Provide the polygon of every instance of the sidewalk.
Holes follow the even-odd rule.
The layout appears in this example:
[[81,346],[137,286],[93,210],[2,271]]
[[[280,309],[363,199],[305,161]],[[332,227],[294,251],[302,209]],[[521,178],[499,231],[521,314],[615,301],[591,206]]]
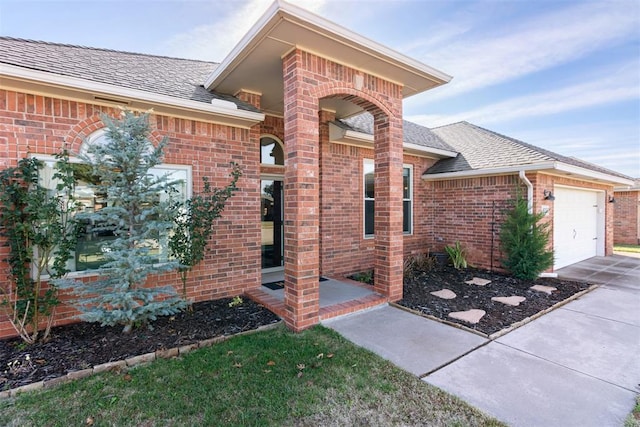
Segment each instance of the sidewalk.
[[514,426],[620,426],[633,407],[640,388],[640,276],[637,282],[606,285],[494,341],[490,341],[471,333],[411,314],[398,308],[388,306],[322,322],[355,343],[367,348],[426,381],[460,397],[488,414]]

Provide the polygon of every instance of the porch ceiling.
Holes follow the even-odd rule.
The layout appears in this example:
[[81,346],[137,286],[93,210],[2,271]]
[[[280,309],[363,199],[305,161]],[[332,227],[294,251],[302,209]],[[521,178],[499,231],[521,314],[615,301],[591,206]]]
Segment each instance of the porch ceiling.
[[[305,10],[280,0],[276,0],[273,4],[241,41],[208,78],[205,84],[207,89],[224,93],[235,94],[242,90],[261,94],[262,110],[269,114],[282,115],[284,94],[282,70],[282,57],[292,50],[298,48],[317,55],[403,85],[403,94],[405,98],[449,82],[450,76],[361,36]],[[333,99],[323,101],[321,108],[334,109],[338,118],[351,116],[361,111],[360,107],[348,102]]]

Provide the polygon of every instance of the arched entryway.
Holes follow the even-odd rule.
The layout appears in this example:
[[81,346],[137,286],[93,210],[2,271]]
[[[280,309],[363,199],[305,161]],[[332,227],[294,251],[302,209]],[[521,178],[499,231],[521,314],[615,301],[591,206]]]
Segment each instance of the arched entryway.
[[285,323],[294,330],[301,330],[319,322],[319,230],[320,216],[319,201],[320,195],[319,164],[319,113],[321,99],[338,99],[347,101],[372,114],[374,118],[375,198],[375,290],[392,301],[402,298],[402,258],[403,254],[402,213],[402,87],[398,85],[300,50],[291,51],[283,60],[284,84],[285,175],[285,204],[287,208],[284,259],[285,283]]

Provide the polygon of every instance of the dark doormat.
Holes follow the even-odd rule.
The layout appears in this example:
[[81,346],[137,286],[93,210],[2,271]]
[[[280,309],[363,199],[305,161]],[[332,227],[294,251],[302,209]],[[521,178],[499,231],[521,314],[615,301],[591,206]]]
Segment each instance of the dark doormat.
[[[261,285],[273,290],[279,290],[284,288],[284,281],[275,281],[277,282],[264,283]],[[328,279],[324,277],[320,277],[319,282],[327,281]]]

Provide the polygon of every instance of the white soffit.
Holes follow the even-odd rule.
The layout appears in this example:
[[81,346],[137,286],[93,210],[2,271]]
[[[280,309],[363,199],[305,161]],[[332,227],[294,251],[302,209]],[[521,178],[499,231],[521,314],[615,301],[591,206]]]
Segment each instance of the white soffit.
[[[264,111],[273,114],[283,114],[283,82],[282,57],[297,48],[403,85],[403,94],[405,98],[449,82],[452,77],[437,70],[370,40],[312,13],[283,1],[276,0],[267,11],[209,77],[205,83],[206,89],[233,94],[243,89],[262,94],[261,106]],[[356,110],[341,111],[342,105],[331,105],[338,108],[337,115],[343,117],[354,114]]]

